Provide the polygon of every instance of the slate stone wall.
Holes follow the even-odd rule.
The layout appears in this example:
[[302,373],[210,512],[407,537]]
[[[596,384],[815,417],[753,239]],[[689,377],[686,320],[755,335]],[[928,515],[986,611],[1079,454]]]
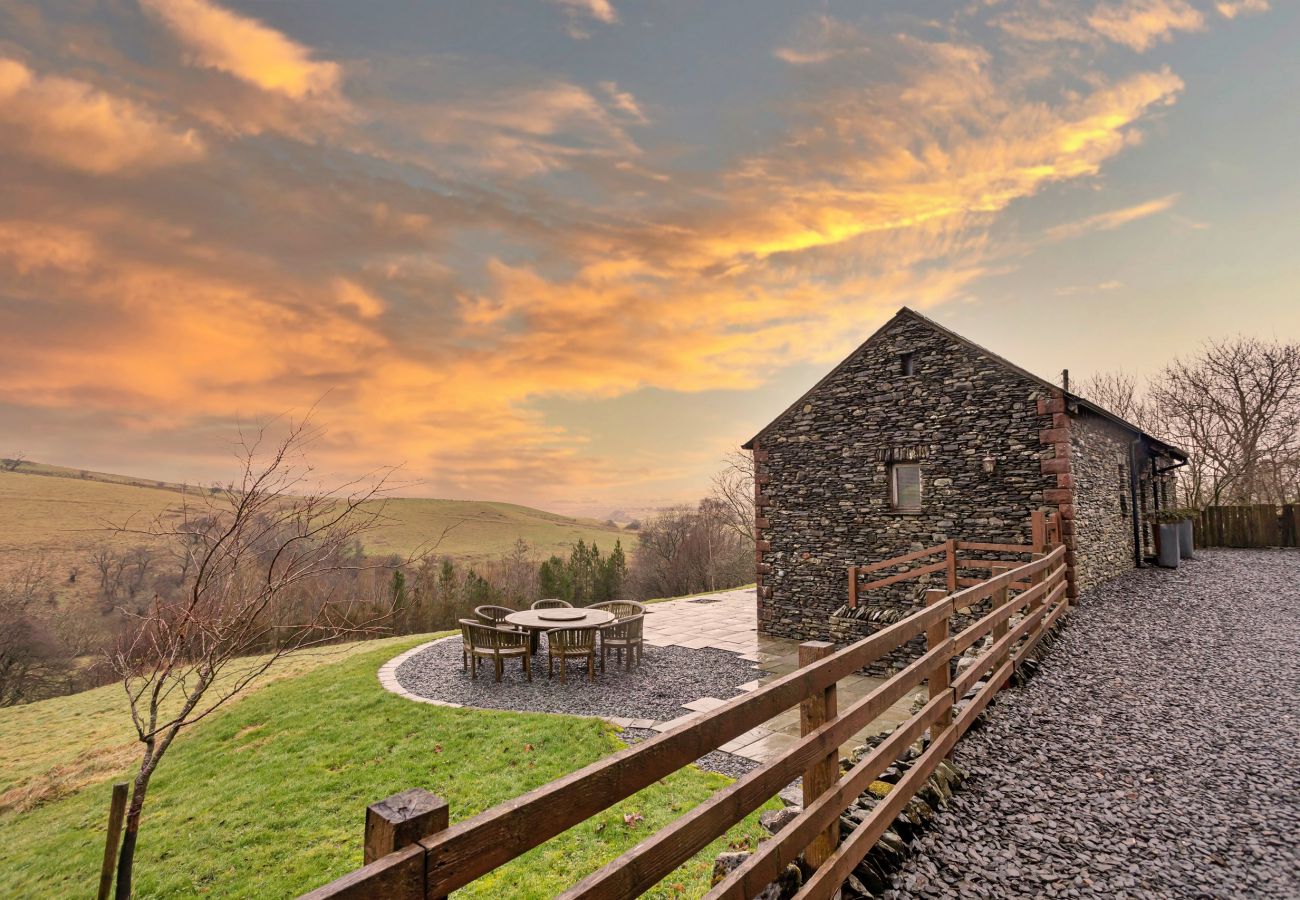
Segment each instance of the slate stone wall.
[[[847,566],[868,564],[952,538],[1028,544],[1031,512],[1044,505],[1044,491],[1057,487],[1056,475],[1044,472],[1042,460],[1053,456],[1054,449],[1040,445],[1040,433],[1052,425],[1052,415],[1039,413],[1038,401],[1047,395],[1042,386],[915,317],[898,316],[762,436],[757,445],[759,629],[798,639],[849,640],[887,625],[831,617],[847,600]],[[922,473],[923,509],[917,513],[892,509],[889,480],[891,459],[919,459]],[[909,581],[888,603],[910,608],[918,585]],[[913,353],[914,375],[902,375],[901,354]],[[986,456],[994,460],[994,473],[983,471]],[[940,576],[931,587],[944,586]]]
[[1129,506],[1129,476],[1131,434],[1106,420],[1082,411],[1072,419],[1070,434],[1074,499],[1075,577],[1077,589],[1083,590],[1133,567],[1133,529]]

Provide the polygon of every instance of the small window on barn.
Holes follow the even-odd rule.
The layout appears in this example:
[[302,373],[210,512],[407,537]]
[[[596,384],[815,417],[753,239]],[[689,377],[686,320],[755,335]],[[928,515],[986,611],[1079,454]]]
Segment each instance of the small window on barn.
[[897,463],[891,466],[891,502],[894,509],[909,510],[917,510],[921,508],[921,480],[920,465],[913,463]]
[[913,376],[915,373],[915,352],[907,352],[900,355],[900,374],[903,376]]

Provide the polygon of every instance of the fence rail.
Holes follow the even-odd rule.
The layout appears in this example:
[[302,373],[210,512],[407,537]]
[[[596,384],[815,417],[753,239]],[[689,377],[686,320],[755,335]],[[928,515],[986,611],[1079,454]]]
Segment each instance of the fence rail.
[[[624,898],[645,892],[802,774],[806,809],[711,891],[709,898],[753,897],[797,856],[815,870],[798,897],[829,898],[1009,677],[1016,665],[1068,607],[1064,546],[1057,546],[963,590],[927,592],[927,605],[899,622],[838,651],[826,642],[808,642],[800,647],[801,668],[660,735],[400,848],[305,896],[313,899],[366,897],[411,900],[443,897],[786,710],[800,705],[803,734],[798,742],[562,893],[564,898]],[[928,687],[929,702],[847,773],[839,774],[838,747],[922,683]],[[835,683],[924,633],[927,653],[840,713],[837,709]],[[839,814],[928,729],[931,744],[871,815],[840,841]],[[954,611],[991,599],[991,611],[960,633],[950,636],[948,625]],[[987,635],[993,639],[973,665],[952,679],[952,661]],[[955,718],[955,703],[989,672],[994,674]]]
[[1241,548],[1300,547],[1300,505],[1290,504],[1283,505],[1262,504],[1234,506],[1211,506],[1202,511],[1196,520],[1196,540],[1200,546]]
[[[979,569],[995,569],[1008,565],[1008,559],[962,555],[974,553],[1029,556],[1037,550],[1060,543],[1060,523],[1057,514],[1037,510],[1031,517],[1031,544],[1020,544],[951,540],[866,565],[848,566],[848,606],[855,609],[865,593],[944,571],[947,589],[950,593],[964,587],[973,587],[982,584],[984,579],[960,575],[961,570]],[[897,571],[899,567],[933,557],[941,558]],[[1023,591],[1030,586],[1027,582],[1018,582],[1015,587]],[[876,573],[887,573],[865,582],[864,577]]]

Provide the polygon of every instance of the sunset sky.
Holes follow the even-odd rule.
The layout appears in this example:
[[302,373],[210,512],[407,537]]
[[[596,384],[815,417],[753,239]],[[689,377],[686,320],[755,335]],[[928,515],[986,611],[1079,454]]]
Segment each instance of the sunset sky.
[[1300,4],[1263,0],[975,0],[960,2],[795,3],[790,0],[529,0],[456,2],[177,0],[0,0],[0,455],[191,482],[230,476],[230,441],[238,426],[311,410],[325,432],[316,461],[339,476],[402,463],[414,495],[508,500],[595,516],[698,497],[724,454],[748,438],[902,305],[910,305],[1046,377],[1116,368],[1148,373],[1207,338],[1239,332],[1300,340]]

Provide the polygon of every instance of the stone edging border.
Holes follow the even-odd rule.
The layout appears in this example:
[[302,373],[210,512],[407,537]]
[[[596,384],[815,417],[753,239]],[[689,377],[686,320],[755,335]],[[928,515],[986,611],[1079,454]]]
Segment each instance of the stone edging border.
[[420,703],[451,708],[463,708],[462,704],[453,703],[420,696],[405,689],[396,678],[396,671],[406,660],[431,646],[442,642],[458,639],[458,635],[450,635],[432,640],[413,647],[390,660],[378,669],[378,680],[383,688],[406,699]]
[[[377,675],[381,685],[385,690],[414,702],[450,708],[469,708],[478,709],[478,707],[468,707],[462,704],[438,700],[418,695],[404,688],[396,677],[396,670],[411,657],[436,644],[447,641],[459,640],[459,635],[454,634],[426,642],[411,648],[390,660],[379,668]],[[579,716],[583,718],[592,718],[601,719],[620,728],[634,727],[651,728],[662,723],[651,720],[595,716]],[[535,713],[542,715],[573,715],[562,713]]]

